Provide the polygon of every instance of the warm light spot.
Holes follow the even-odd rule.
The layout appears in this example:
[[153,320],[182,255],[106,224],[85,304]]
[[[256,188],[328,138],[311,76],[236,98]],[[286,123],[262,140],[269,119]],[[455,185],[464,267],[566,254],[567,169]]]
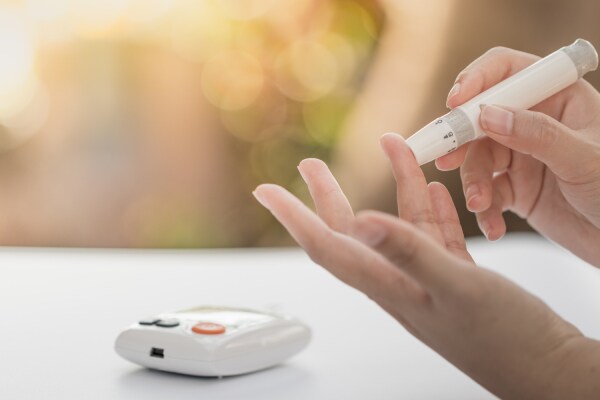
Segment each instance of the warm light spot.
[[215,9],[211,1],[198,1],[194,0],[185,2],[176,9],[172,16],[174,22],[172,26],[171,37],[171,42],[174,49],[177,53],[188,60],[196,62],[203,62],[209,56],[230,47],[233,39],[233,27],[230,21],[224,18],[219,11]]
[[25,9],[28,15],[33,19],[39,22],[47,22],[59,20],[68,14],[69,8],[73,0],[25,0]]
[[70,20],[76,32],[82,36],[93,37],[101,37],[109,35],[116,29],[121,18],[127,9],[129,0],[71,0],[70,11]]
[[48,93],[42,88],[35,84],[33,91],[34,95],[30,96],[27,102],[24,101],[20,111],[7,118],[2,120],[2,124],[7,128],[6,133],[0,140],[0,151],[9,150],[18,146],[42,129],[48,119],[50,106]]
[[254,102],[260,94],[264,81],[264,76],[263,69],[259,61],[254,57],[247,53],[239,51],[229,51],[215,56],[206,63],[202,72],[202,86],[204,94],[211,103],[220,109],[229,110],[237,110],[248,106]]
[[348,83],[353,84],[355,83],[351,81],[358,65],[358,58],[354,48],[346,37],[336,33],[332,33],[325,36],[322,41],[323,45],[329,50],[335,59],[338,69],[337,84],[341,86]]
[[258,17],[262,15],[273,6],[276,0],[217,0],[213,3],[220,8],[227,17],[238,20],[250,20]]
[[151,24],[168,13],[174,5],[174,0],[130,0],[130,3],[126,11],[126,19],[134,24],[141,25]]
[[281,94],[273,93],[274,94],[262,96],[249,107],[235,111],[221,111],[221,120],[226,129],[233,135],[243,140],[251,142],[261,141],[274,138],[282,133],[281,128],[286,122],[288,115],[288,103]]
[[265,14],[265,18],[271,26],[271,27],[279,36],[292,40],[315,38],[325,33],[330,29],[332,21],[338,8],[328,1],[302,0],[294,0],[292,1],[279,1]]
[[8,120],[16,115],[29,105],[35,96],[39,86],[37,80],[32,78],[22,83],[23,84],[9,91],[4,87],[0,87],[0,121]]
[[34,78],[34,68],[35,52],[33,40],[25,22],[20,17],[18,13],[11,9],[0,8],[0,53],[2,57],[0,64],[0,119],[12,116],[26,106],[34,95],[37,87]]
[[284,50],[278,57],[276,64],[276,79],[278,88],[289,97],[298,101],[313,101],[327,95],[336,85],[338,73],[338,66],[332,53],[320,43],[312,41],[297,41]]

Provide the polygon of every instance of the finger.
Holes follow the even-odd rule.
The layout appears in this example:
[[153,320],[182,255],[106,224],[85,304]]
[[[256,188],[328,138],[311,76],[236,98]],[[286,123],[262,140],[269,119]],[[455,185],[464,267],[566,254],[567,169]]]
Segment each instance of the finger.
[[539,57],[526,53],[511,49],[500,47],[496,47],[491,49],[467,66],[457,77],[454,85],[449,93],[447,101],[447,106],[451,108],[457,107],[478,94],[537,61]]
[[494,172],[503,171],[510,165],[511,157],[511,150],[487,138],[485,138],[472,142],[460,170],[461,177],[467,208],[473,212],[480,212],[488,208],[492,201],[492,180]]
[[443,235],[445,246],[450,252],[467,261],[473,261],[467,250],[464,235],[456,209],[451,196],[446,187],[442,184],[438,182],[431,182],[428,186],[430,196],[437,223]]
[[397,198],[399,217],[412,223],[432,237],[436,241],[441,244],[444,242],[439,228],[436,223],[427,188],[427,183],[422,171],[415,160],[414,156],[402,137],[396,134],[389,133],[382,136],[381,143],[384,151],[390,162],[393,174],[397,184]]
[[347,199],[336,180],[325,163],[317,159],[305,159],[299,164],[298,168],[300,173],[307,185],[316,207],[317,213],[332,229],[341,232],[345,232],[354,215],[351,207]]
[[282,187],[276,185],[266,184],[256,188],[254,194],[258,201],[278,219],[300,246],[304,248],[312,260],[325,268],[335,276],[346,283],[360,290],[373,299],[382,298],[397,298],[404,301],[421,301],[426,294],[423,289],[405,274],[395,268],[380,256],[352,238],[332,230],[315,214],[298,199]]
[[452,287],[455,279],[460,279],[455,275],[456,269],[460,264],[460,260],[454,257],[440,245],[436,243],[423,232],[407,222],[379,212],[362,212],[357,215],[351,227],[350,234],[370,247],[379,252],[400,269],[407,272],[419,284],[432,295],[441,288]]
[[514,202],[514,194],[508,174],[505,172],[495,177],[492,184],[493,188],[493,195],[490,207],[482,212],[476,214],[478,225],[488,240],[495,241],[501,238],[506,232],[506,224],[502,214],[506,210],[511,208]]
[[530,155],[544,163],[557,175],[564,180],[570,181],[593,171],[586,171],[585,169],[595,168],[594,163],[597,152],[590,150],[590,146],[594,146],[585,136],[577,133],[554,119],[543,113],[526,110],[519,110],[491,105],[483,106],[480,116],[480,123],[487,136],[500,144],[524,154]]
[[435,160],[435,164],[439,171],[450,171],[455,169],[459,167],[463,162],[468,149],[470,144],[470,141],[461,146],[455,151],[448,154],[442,156]]

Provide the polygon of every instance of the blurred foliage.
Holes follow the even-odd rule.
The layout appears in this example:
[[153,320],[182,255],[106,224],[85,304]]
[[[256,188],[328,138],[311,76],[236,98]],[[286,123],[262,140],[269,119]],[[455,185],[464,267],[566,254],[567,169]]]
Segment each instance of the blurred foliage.
[[[0,146],[12,152],[4,154],[0,180],[19,181],[12,190],[16,199],[21,191],[49,199],[47,210],[13,215],[23,232],[4,239],[5,244],[171,247],[206,247],[278,243],[279,226],[250,198],[250,192],[260,183],[273,181],[304,193],[295,167],[302,158],[313,156],[328,160],[362,82],[383,23],[381,10],[370,0],[297,0],[284,2],[271,0],[25,0],[0,3],[0,85]],[[30,172],[13,168],[18,164],[30,166]],[[85,198],[89,198],[74,205],[68,198]]]

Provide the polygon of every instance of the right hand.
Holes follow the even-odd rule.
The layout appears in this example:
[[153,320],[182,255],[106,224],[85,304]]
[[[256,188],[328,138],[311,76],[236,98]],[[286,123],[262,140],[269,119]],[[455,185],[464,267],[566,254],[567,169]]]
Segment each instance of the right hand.
[[[526,219],[534,229],[565,247],[583,259],[600,267],[600,93],[584,80],[580,80],[529,110],[519,110],[489,105],[483,107],[480,117],[480,123],[487,136],[466,144],[454,152],[437,159],[436,164],[440,170],[450,170],[459,167],[468,209],[476,214],[479,226],[489,240],[497,240],[506,232],[506,226],[501,212],[509,210]],[[504,48],[494,48],[469,65],[457,77],[458,91],[451,90],[447,103],[450,108],[457,107],[473,97],[538,60],[537,56]]]

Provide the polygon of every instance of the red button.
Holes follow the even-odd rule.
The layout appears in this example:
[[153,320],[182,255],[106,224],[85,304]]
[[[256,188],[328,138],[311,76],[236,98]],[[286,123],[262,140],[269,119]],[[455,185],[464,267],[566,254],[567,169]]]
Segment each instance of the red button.
[[225,326],[219,324],[208,322],[201,322],[192,327],[192,332],[199,334],[214,335],[221,334],[225,333],[226,329]]

